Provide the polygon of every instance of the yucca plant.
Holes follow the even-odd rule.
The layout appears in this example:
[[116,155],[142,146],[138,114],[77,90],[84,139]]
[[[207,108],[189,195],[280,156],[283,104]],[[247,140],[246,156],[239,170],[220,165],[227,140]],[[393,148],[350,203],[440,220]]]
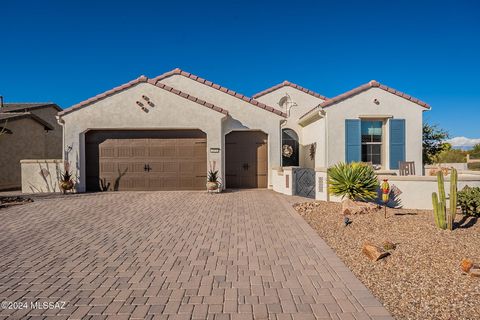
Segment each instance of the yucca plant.
[[363,200],[363,201],[376,199],[379,185],[378,180],[373,168],[367,164],[358,162],[350,163],[345,163],[341,162],[328,170],[329,193],[333,195],[342,197],[342,199],[346,197],[352,200]]

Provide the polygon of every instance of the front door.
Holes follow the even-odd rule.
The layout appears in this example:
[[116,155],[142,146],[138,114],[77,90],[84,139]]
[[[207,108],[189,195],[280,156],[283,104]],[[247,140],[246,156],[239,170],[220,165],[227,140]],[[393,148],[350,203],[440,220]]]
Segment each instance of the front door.
[[266,188],[268,180],[268,162],[267,158],[268,150],[268,138],[266,134],[260,131],[235,131],[225,135],[225,150],[226,188]]

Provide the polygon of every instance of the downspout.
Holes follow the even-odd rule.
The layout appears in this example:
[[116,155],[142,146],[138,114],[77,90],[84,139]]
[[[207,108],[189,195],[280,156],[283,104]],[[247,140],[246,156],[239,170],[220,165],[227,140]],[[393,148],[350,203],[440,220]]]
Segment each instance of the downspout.
[[66,161],[65,148],[65,122],[61,117],[57,115],[56,117],[57,121],[57,122],[62,128],[62,147],[63,161]]
[[329,144],[328,125],[328,118],[327,114],[323,108],[321,110],[322,114],[323,113],[325,121],[325,127],[324,125],[325,135],[325,147],[324,162],[326,170],[326,185],[327,189],[326,194],[327,201],[330,201],[330,196],[328,190],[328,156]]
[[287,119],[283,119],[281,120],[280,121],[280,146],[279,150],[277,150],[279,156],[279,160],[280,168],[283,168],[282,157],[282,143],[283,135],[282,137],[283,129],[282,129],[287,123]]

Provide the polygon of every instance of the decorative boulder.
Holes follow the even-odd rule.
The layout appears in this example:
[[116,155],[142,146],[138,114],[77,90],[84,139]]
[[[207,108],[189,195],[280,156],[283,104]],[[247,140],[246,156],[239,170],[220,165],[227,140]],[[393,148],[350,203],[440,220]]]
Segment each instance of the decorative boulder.
[[394,250],[396,249],[396,244],[390,241],[387,240],[382,243],[382,245],[383,249],[387,251]]
[[469,274],[471,275],[469,276],[476,277],[480,277],[480,265],[478,264],[474,264],[470,270]]
[[378,206],[374,204],[370,203],[354,201],[348,198],[342,201],[342,214],[346,215],[365,214],[374,212],[378,210]]
[[473,261],[470,259],[465,258],[463,259],[462,260],[460,266],[462,270],[463,271],[467,273],[468,273],[473,266]]
[[362,251],[367,257],[373,261],[377,261],[389,255],[389,253],[379,247],[369,243],[364,243],[362,247]]

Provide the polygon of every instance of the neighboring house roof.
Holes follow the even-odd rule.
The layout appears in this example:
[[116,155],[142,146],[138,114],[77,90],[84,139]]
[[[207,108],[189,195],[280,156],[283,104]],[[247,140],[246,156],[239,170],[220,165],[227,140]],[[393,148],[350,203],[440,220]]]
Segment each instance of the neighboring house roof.
[[48,107],[53,107],[59,111],[63,110],[56,104],[51,102],[40,102],[38,103],[4,103],[2,107],[0,107],[0,112],[13,112],[28,111],[34,109],[38,109]]
[[218,112],[228,115],[228,111],[224,109],[185,93],[163,84],[157,84],[153,83],[153,79],[149,80],[146,76],[142,75],[136,79],[122,85],[114,88],[103,93],[81,102],[77,104],[58,113],[59,117],[69,113],[92,104],[100,100],[124,90],[136,85],[140,83],[149,83],[157,87],[165,90],[206,107]]
[[328,100],[328,98],[320,94],[291,82],[290,82],[286,80],[285,81],[281,83],[266,89],[260,92],[253,95],[253,98],[258,98],[285,86],[289,86],[296,89],[313,96],[320,99],[324,100]]
[[36,115],[29,112],[16,113],[12,112],[8,112],[6,113],[0,113],[0,120],[3,124],[5,122],[17,120],[25,118],[30,118],[35,121],[39,123],[49,130],[53,130],[54,128],[47,122],[42,119]]
[[308,116],[322,108],[328,107],[362,92],[374,87],[379,88],[403,98],[419,105],[428,110],[432,108],[426,103],[418,99],[406,94],[402,92],[387,86],[380,83],[375,80],[371,80],[371,81],[365,84],[346,92],[328,100],[321,103],[303,115],[300,120]]
[[263,103],[227,88],[214,83],[205,79],[199,77],[190,73],[184,71],[178,68],[173,70],[165,73],[152,79],[152,83],[157,83],[162,80],[171,76],[176,75],[180,75],[196,81],[203,84],[235,97],[253,105],[260,108],[274,113],[283,117],[287,117],[287,114]]

